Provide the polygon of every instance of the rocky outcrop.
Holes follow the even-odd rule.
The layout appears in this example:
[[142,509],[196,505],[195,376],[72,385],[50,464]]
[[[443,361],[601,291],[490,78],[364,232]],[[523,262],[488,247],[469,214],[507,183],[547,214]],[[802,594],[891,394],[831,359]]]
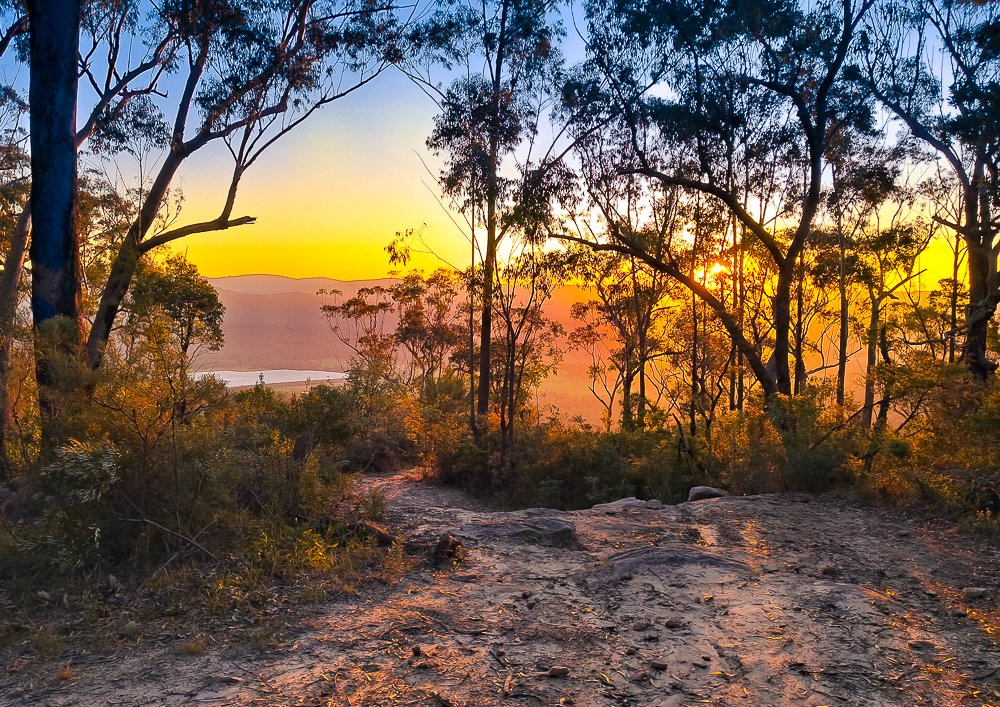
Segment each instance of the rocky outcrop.
[[695,486],[690,489],[688,497],[688,502],[698,501],[729,496],[728,492],[722,489],[708,486]]
[[458,538],[475,541],[492,540],[509,541],[574,549],[580,549],[575,523],[568,519],[565,513],[550,509],[531,509],[522,512],[506,514],[502,520],[482,520],[464,524],[454,533]]

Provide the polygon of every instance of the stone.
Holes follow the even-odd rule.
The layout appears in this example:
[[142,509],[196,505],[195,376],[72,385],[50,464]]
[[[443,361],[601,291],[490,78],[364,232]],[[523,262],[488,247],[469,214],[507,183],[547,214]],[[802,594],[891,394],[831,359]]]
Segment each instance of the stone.
[[658,671],[665,671],[668,669],[669,665],[664,659],[654,658],[649,661],[650,666],[654,669]]
[[840,567],[834,564],[829,564],[821,567],[820,570],[820,574],[824,576],[834,576],[840,573],[841,569]]
[[658,499],[652,499],[645,502],[646,508],[653,510],[661,510],[664,506],[663,502]]
[[[455,534],[461,537],[477,541],[486,539],[501,540],[574,549],[581,548],[575,525],[572,521],[552,516],[536,515],[511,514],[510,520],[498,521],[484,521],[468,523],[460,527]],[[553,514],[560,513],[554,510]]]
[[552,678],[566,678],[569,674],[569,668],[562,666],[552,666],[545,672],[545,676]]
[[690,489],[688,497],[689,502],[718,498],[729,496],[729,493],[724,490],[718,488],[706,486],[695,486]]
[[624,511],[632,509],[644,509],[648,508],[646,501],[633,497],[629,497],[606,503],[593,505],[591,510],[603,512],[608,515],[616,515]]
[[908,647],[912,650],[923,652],[928,651],[936,650],[936,645],[930,641],[924,640],[913,640],[908,642]]
[[628,574],[636,575],[642,572],[644,568],[669,566],[678,567],[691,564],[712,567],[735,572],[751,574],[753,570],[745,563],[731,559],[700,549],[681,544],[675,545],[651,546],[637,548],[614,554],[608,560],[607,565],[613,576],[618,577]]
[[629,681],[635,683],[640,683],[649,680],[650,676],[648,672],[644,670],[636,670],[629,675]]
[[649,621],[640,620],[635,622],[632,626],[632,630],[638,632],[646,631],[653,626]]

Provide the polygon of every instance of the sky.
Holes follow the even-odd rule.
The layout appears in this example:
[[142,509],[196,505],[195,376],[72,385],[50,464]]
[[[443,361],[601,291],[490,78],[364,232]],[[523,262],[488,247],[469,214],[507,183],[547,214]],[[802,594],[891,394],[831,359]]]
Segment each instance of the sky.
[[[416,253],[410,266],[428,271],[443,265],[463,268],[469,264],[469,243],[440,198],[434,178],[441,165],[424,144],[432,129],[436,106],[414,83],[392,68],[363,88],[329,105],[271,147],[243,177],[232,217],[255,216],[257,223],[224,231],[193,235],[173,244],[210,277],[265,273],[294,277],[327,277],[345,280],[380,278],[393,269],[384,248],[398,232],[417,228],[434,254]],[[221,143],[196,152],[183,165],[173,185],[183,192],[184,206],[177,225],[217,218],[229,183],[231,159]],[[934,247],[920,259],[930,281],[950,275],[950,253],[942,243]],[[568,30],[564,50],[570,60],[583,55],[583,46],[573,30],[573,17],[564,14],[563,21]],[[17,85],[26,82],[26,71],[16,64],[2,67],[5,79]]]
[[[332,103],[268,150],[243,178],[233,216],[257,216],[257,223],[227,231],[190,236],[176,244],[209,277],[264,273],[296,277],[324,276],[339,279],[367,279],[385,276],[390,268],[385,248],[398,231],[422,227],[425,242],[446,262],[463,268],[469,261],[469,244],[441,203],[430,170],[435,175],[440,165],[424,144],[436,111],[435,104],[404,76],[393,69],[352,95]],[[193,156],[177,180],[184,194],[183,222],[217,217],[228,185],[230,159],[223,149]],[[431,270],[446,263],[434,256],[417,253],[410,266]]]

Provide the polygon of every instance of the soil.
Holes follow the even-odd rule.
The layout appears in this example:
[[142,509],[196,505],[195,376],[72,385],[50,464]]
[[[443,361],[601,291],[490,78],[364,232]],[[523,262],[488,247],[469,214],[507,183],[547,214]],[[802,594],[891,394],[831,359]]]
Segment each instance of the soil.
[[405,473],[371,480],[389,498],[390,527],[410,539],[432,541],[449,531],[462,542],[461,558],[418,565],[394,586],[373,588],[297,619],[290,639],[271,650],[215,648],[188,654],[166,641],[136,641],[114,655],[76,654],[71,669],[58,676],[21,671],[0,675],[0,705],[332,705],[336,706],[633,705],[640,707],[695,705],[1000,705],[1000,551],[977,538],[860,503],[831,496],[770,495],[713,499],[671,506],[632,498],[572,513],[541,509],[500,513],[454,489],[442,489]]

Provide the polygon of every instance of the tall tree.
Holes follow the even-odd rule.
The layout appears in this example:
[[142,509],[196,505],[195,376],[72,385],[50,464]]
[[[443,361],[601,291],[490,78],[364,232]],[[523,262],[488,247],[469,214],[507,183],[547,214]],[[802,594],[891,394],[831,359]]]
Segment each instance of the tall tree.
[[538,216],[537,208],[546,203],[547,173],[558,162],[549,151],[533,149],[551,94],[545,93],[560,62],[557,46],[560,30],[555,18],[556,1],[494,0],[481,3],[460,4],[446,3],[443,17],[436,25],[439,34],[450,34],[444,54],[448,65],[461,67],[463,75],[445,88],[433,81],[425,70],[412,69],[409,74],[437,100],[440,108],[428,146],[446,159],[440,180],[445,193],[459,204],[476,232],[482,232],[481,307],[476,413],[482,418],[490,408],[494,301],[498,254],[502,242],[515,230],[534,227],[524,220]]
[[1000,271],[998,265],[1000,227],[994,215],[1000,192],[1000,6],[990,2],[957,2],[953,0],[893,0],[882,3],[865,26],[865,50],[861,55],[857,78],[871,89],[882,104],[904,124],[911,134],[949,167],[959,184],[960,204],[954,213],[937,214],[937,219],[960,236],[967,246],[969,295],[962,358],[973,376],[984,382],[999,366],[987,356],[987,328],[1000,302]]
[[777,273],[772,298],[774,337],[770,363],[762,361],[724,301],[696,283],[667,251],[652,252],[625,232],[614,233],[603,247],[641,257],[681,282],[709,305],[747,361],[766,394],[793,392],[790,366],[791,298],[798,265],[820,207],[829,131],[842,121],[868,121],[868,111],[841,76],[859,24],[874,0],[831,0],[806,8],[794,1],[729,4],[702,2],[627,3],[598,0],[589,4],[592,33],[589,62],[595,83],[603,86],[608,108],[617,115],[623,142],[607,169],[654,181],[663,188],[703,195],[723,206],[744,229],[745,237],[761,242]]
[[[31,194],[32,240],[30,254],[32,269],[32,288],[31,307],[35,329],[40,335],[61,337],[61,346],[69,352],[79,349],[82,335],[80,300],[79,251],[77,228],[77,151],[76,128],[78,47],[81,18],[81,0],[29,0],[28,5],[30,32],[30,130],[32,181]],[[46,392],[57,381],[48,347],[38,347],[36,372],[43,415],[50,416],[55,412],[53,397]],[[69,328],[59,333],[47,325],[58,318]]]

